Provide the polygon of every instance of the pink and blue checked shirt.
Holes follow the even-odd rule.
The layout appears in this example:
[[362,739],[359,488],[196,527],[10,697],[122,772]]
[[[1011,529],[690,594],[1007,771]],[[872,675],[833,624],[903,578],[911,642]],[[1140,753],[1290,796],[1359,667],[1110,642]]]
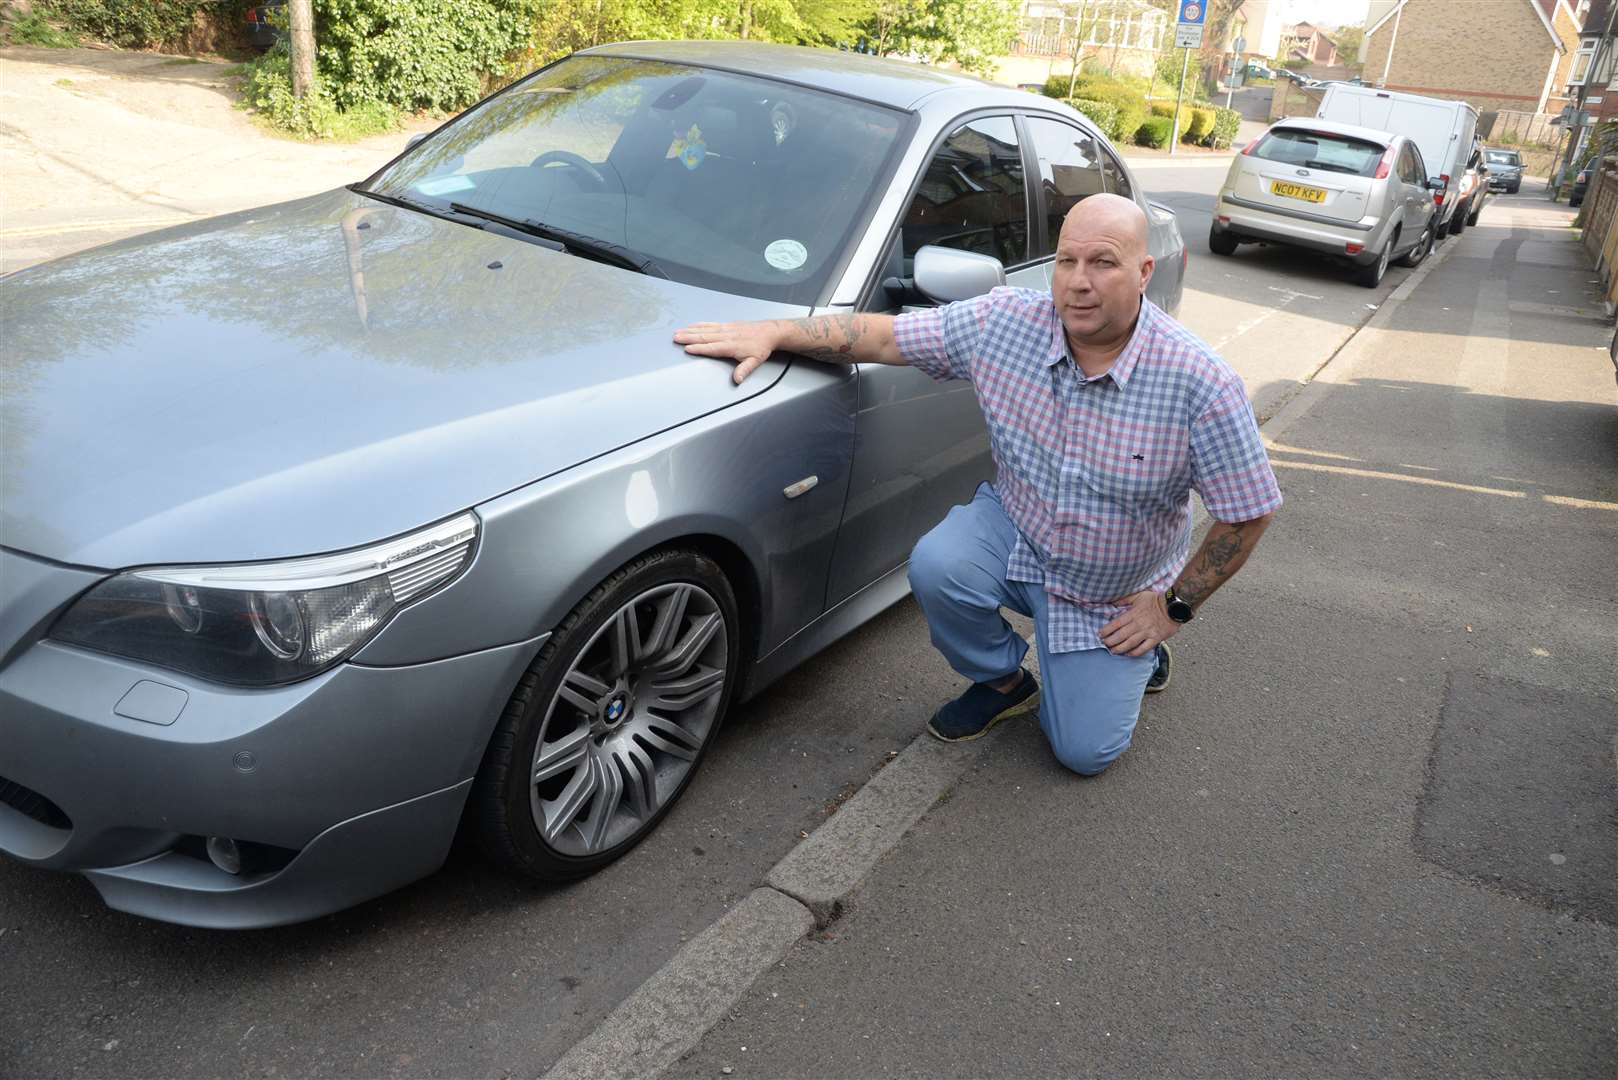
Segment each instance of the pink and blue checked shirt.
[[1196,488],[1212,517],[1225,523],[1252,520],[1278,508],[1282,499],[1240,377],[1208,347],[1144,297],[1134,336],[1106,374],[1088,379],[1071,359],[1059,314],[1049,293],[1002,287],[983,297],[897,317],[893,333],[905,362],[940,380],[971,380],[987,422],[1001,502],[1020,534],[1008,563],[1008,579],[1043,584],[1049,599],[1049,647],[1054,653],[1101,648],[1100,629],[1123,609],[1111,602],[1147,588],[1162,591],[1172,584],[1189,556],[1192,518],[1189,493]]

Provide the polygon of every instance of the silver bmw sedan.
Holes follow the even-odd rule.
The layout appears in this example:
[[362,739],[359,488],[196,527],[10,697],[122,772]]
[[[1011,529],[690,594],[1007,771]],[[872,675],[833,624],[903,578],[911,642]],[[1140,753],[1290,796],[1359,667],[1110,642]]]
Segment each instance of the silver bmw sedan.
[[4,334],[0,488],[0,851],[31,866],[83,873],[113,908],[192,926],[258,927],[304,920],[372,898],[438,869],[460,827],[512,872],[555,881],[586,875],[631,849],[682,795],[729,710],[902,597],[911,545],[993,470],[972,388],[901,368],[846,368],[780,354],[739,388],[728,364],[686,356],[670,335],[687,322],[893,310],[974,296],[1002,284],[1047,289],[1060,219],[1075,201],[1104,190],[1134,197],[1151,220],[1154,301],[1176,310],[1185,253],[1172,213],[1149,203],[1106,138],[1063,104],[924,67],[827,51],[737,43],[654,43],[605,47],[566,58],[485,99],[353,187],[141,237],[25,271],[0,282]]

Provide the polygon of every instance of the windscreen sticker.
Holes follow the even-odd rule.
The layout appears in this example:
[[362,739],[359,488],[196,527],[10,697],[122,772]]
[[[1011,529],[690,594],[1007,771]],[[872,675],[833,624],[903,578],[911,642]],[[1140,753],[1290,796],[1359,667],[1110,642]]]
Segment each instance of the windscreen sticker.
[[430,196],[438,196],[475,188],[475,184],[469,177],[459,175],[420,181],[413,185],[418,191]]
[[769,244],[765,250],[764,257],[769,265],[779,270],[789,271],[801,268],[807,260],[808,253],[804,244],[792,239],[779,239]]
[[672,150],[686,168],[693,171],[701,165],[706,155],[706,145],[699,127],[694,123],[684,136],[676,137]]

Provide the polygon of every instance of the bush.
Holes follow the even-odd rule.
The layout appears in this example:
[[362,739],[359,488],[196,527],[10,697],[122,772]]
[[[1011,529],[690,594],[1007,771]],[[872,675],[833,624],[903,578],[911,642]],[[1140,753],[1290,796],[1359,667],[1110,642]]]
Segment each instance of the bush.
[[1145,119],[1136,131],[1135,140],[1137,144],[1148,148],[1159,149],[1167,146],[1172,138],[1173,130],[1173,118],[1152,116]]
[[328,88],[332,102],[343,112],[379,106],[395,109],[453,111],[470,104],[484,94],[486,76],[504,76],[506,58],[526,42],[537,15],[540,0],[313,0],[319,76]]
[[11,43],[19,45],[52,48],[67,48],[76,47],[79,43],[76,35],[58,28],[47,21],[35,11],[19,18],[11,25]]
[[190,31],[198,11],[208,5],[205,0],[45,0],[37,5],[40,12],[66,25],[70,30],[126,48],[150,48],[178,38]]
[[1211,107],[1197,107],[1189,110],[1191,115],[1188,125],[1182,119],[1182,141],[1202,145],[1211,132],[1215,121],[1215,109]]
[[290,55],[282,42],[249,67],[243,86],[243,100],[268,123],[289,134],[302,138],[327,138],[350,139],[394,129],[398,126],[398,111],[380,104],[366,104],[345,112],[338,109],[323,81],[318,78],[312,91],[301,99],[294,96],[292,89]]
[[1105,135],[1114,142],[1122,141],[1124,137],[1120,124],[1121,114],[1115,105],[1108,102],[1078,98],[1068,99],[1068,104],[1082,113]]
[[1129,141],[1148,115],[1148,108],[1141,90],[1127,82],[1099,75],[1081,76],[1075,98],[1109,104],[1117,110],[1117,117],[1108,136],[1116,140]]
[[1216,149],[1225,149],[1231,146],[1241,123],[1241,115],[1237,110],[1224,108],[1215,108],[1213,122],[1205,144]]

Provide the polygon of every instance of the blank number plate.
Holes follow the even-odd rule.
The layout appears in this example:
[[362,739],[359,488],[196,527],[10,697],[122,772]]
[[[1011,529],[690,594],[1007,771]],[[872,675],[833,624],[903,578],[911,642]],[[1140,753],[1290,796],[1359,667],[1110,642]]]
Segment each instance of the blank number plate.
[[1313,203],[1322,203],[1327,195],[1326,190],[1294,183],[1279,181],[1271,181],[1271,192],[1276,195],[1303,200]]

